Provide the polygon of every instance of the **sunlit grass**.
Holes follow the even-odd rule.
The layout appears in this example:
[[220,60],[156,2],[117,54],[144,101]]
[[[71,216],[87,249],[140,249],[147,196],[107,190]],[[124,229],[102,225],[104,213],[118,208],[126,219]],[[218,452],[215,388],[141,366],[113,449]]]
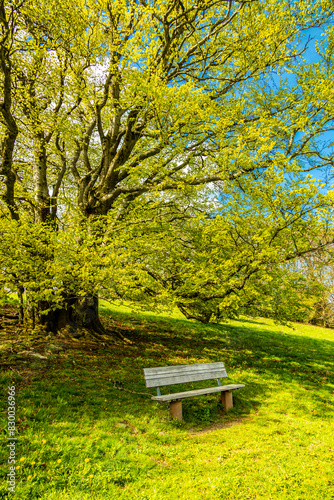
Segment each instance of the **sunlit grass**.
[[[15,368],[2,375],[4,403],[8,384],[15,383],[17,390],[17,478],[16,499],[84,500],[93,499],[191,500],[212,499],[332,499],[334,495],[334,442],[333,431],[334,403],[334,330],[296,324],[294,330],[278,325],[267,319],[245,319],[222,325],[205,325],[184,320],[176,311],[173,318],[165,314],[134,313],[122,306],[104,304],[102,308],[104,319],[109,326],[120,329],[133,344],[108,347],[89,345],[81,346],[78,341],[68,344],[56,339],[49,339],[45,346],[48,362],[31,361],[27,364],[10,348],[4,353]],[[234,393],[235,407],[225,415],[216,395],[190,399],[184,402],[184,421],[181,425],[170,420],[167,406],[152,402],[149,395],[155,392],[145,388],[142,368],[152,366],[225,361],[230,383],[244,383],[246,387]],[[4,478],[8,468],[5,453],[0,459]],[[6,437],[6,408],[1,414],[1,426]],[[0,498],[6,498],[6,483],[0,488]]]

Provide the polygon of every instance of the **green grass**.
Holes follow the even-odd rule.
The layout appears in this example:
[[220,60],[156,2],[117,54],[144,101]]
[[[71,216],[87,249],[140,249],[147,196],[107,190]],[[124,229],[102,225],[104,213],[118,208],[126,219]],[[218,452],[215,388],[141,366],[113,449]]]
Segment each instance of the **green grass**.
[[[6,439],[6,387],[15,383],[17,396],[17,484],[14,498],[60,500],[139,499],[143,500],[210,499],[334,499],[334,330],[295,324],[295,329],[274,325],[272,321],[264,319],[234,321],[225,325],[204,325],[182,319],[176,312],[173,317],[161,314],[135,314],[124,306],[109,306],[104,302],[102,312],[107,323],[118,327],[133,343],[129,345],[117,344],[107,347],[89,343],[52,339],[34,343],[34,350],[48,356],[48,361],[32,360],[17,353],[29,347],[29,342],[22,337],[15,337],[1,346],[7,369],[2,376],[3,406],[1,416],[2,433]],[[180,424],[170,420],[167,406],[152,402],[145,387],[142,369],[146,367],[224,361],[229,375],[228,383],[244,383],[246,387],[234,393],[234,408],[225,415],[216,395],[184,400],[184,422]],[[4,478],[8,471],[8,453],[5,446],[0,463]],[[4,482],[0,488],[0,498],[7,498],[7,488]],[[207,381],[191,387],[207,386]]]

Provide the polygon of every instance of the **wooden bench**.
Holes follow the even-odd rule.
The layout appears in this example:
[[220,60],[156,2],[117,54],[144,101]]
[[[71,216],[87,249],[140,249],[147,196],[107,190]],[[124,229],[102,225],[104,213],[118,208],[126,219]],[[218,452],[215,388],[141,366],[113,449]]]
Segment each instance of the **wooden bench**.
[[[144,375],[147,388],[153,387],[157,389],[157,396],[152,396],[152,400],[163,402],[170,401],[170,412],[172,417],[182,421],[182,399],[202,395],[216,393],[220,393],[221,401],[226,412],[233,407],[232,391],[246,386],[242,384],[234,384],[222,386],[219,378],[228,377],[223,362],[210,363],[193,365],[185,365],[150,368],[144,368]],[[217,379],[218,386],[170,394],[161,395],[160,387],[169,385],[201,381]]]

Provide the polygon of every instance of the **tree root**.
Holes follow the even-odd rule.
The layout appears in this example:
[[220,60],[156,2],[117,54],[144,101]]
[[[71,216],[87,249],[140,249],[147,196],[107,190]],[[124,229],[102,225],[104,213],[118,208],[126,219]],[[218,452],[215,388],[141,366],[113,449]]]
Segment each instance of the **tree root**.
[[69,324],[57,333],[77,341],[83,340],[89,338],[96,342],[105,344],[109,344],[112,339],[128,344],[133,344],[133,342],[122,335],[119,331],[106,329],[99,320],[96,320],[88,326],[79,326],[75,324]]

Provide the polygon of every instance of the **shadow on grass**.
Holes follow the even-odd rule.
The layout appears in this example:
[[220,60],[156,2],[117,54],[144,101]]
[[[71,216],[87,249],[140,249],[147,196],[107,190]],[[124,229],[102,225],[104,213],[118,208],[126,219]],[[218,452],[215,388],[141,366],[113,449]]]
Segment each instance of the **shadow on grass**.
[[[37,361],[24,369],[28,374],[20,392],[20,404],[26,408],[24,417],[18,425],[24,426],[27,419],[52,423],[64,421],[80,423],[83,418],[94,422],[112,417],[116,421],[129,418],[139,419],[144,416],[148,419],[166,418],[167,405],[161,407],[151,401],[150,396],[155,392],[145,388],[142,368],[146,367],[223,361],[231,378],[225,383],[244,383],[246,387],[234,393],[235,407],[226,419],[237,419],[248,415],[260,405],[271,390],[268,383],[273,379],[278,386],[284,384],[288,387],[296,383],[312,392],[312,397],[324,404],[329,393],[333,393],[334,375],[334,342],[272,330],[258,321],[246,320],[236,324],[218,325],[214,324],[204,325],[184,320],[115,313],[109,318],[105,316],[106,323],[116,326],[132,341],[132,345],[117,345],[108,349],[97,346],[86,348],[80,344],[69,347],[59,354],[50,356],[47,367]],[[215,421],[222,417],[222,407],[218,404],[216,395],[184,401],[184,413],[186,420],[193,424]],[[208,386],[208,382],[173,386],[171,392]],[[15,367],[15,354],[10,361]],[[8,374],[8,385],[13,374]]]
[[[245,383],[246,387],[236,398],[243,401],[243,411],[258,406],[257,399],[251,399],[256,395],[266,395],[268,382],[274,378],[277,384],[293,385],[298,384],[312,393],[312,397],[322,401],[334,391],[334,341],[293,334],[293,329],[290,333],[279,332],[267,326],[265,322],[249,320],[243,320],[236,324],[216,325],[218,324],[203,325],[176,319],[162,319],[156,316],[154,320],[137,316],[135,326],[132,322],[132,329],[128,330],[126,315],[120,315],[115,321],[120,321],[129,338],[138,346],[142,346],[140,362],[140,366],[144,367],[220,361],[224,361],[228,374],[233,376],[234,372],[242,372],[243,379],[234,378],[232,383]],[[251,377],[247,381],[247,371]],[[180,389],[175,386],[175,391]]]

